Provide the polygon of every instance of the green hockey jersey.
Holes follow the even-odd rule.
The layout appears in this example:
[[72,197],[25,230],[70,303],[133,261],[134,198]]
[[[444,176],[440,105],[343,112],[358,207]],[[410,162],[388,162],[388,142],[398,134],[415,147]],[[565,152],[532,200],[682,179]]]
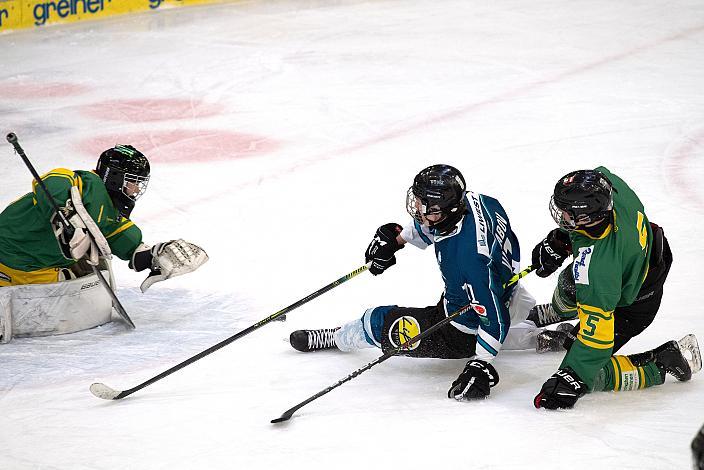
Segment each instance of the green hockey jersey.
[[[9,205],[0,215],[0,263],[17,271],[29,272],[52,267],[69,267],[76,261],[64,257],[51,227],[50,220],[54,212],[53,206],[42,189],[33,181],[33,190]],[[71,186],[77,187],[82,197],[83,205],[105,236],[113,253],[121,259],[128,260],[142,240],[141,230],[129,220],[121,217],[112,203],[104,184],[96,174],[90,171],[72,170],[57,168],[40,177],[59,207],[64,206],[70,195]]]
[[647,274],[651,249],[652,233],[643,205],[637,196],[624,181],[603,166],[595,169],[603,174],[612,182],[614,221],[599,238],[593,238],[582,230],[570,231],[574,259],[572,267],[575,282],[577,307],[580,326],[576,340],[562,362],[561,367],[571,367],[591,390],[597,373],[610,359],[614,342],[614,310],[618,307],[630,305],[635,300]]

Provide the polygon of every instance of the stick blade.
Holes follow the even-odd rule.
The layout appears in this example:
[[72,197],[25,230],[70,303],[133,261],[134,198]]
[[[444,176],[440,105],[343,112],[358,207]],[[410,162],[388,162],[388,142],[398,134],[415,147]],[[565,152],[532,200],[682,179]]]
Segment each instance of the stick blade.
[[285,422],[289,420],[292,417],[295,410],[289,410],[285,412],[278,418],[271,420],[271,423],[274,424]]
[[90,385],[90,390],[93,395],[99,398],[107,400],[114,400],[120,398],[121,391],[117,391],[106,385],[102,383],[94,383]]

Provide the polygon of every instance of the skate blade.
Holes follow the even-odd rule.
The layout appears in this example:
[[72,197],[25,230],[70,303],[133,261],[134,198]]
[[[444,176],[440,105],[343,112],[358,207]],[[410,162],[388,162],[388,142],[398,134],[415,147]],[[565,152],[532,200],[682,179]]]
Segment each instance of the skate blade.
[[702,363],[701,354],[695,334],[689,334],[680,339],[677,343],[682,352],[687,351],[691,354],[691,358],[688,358],[686,354],[682,354],[688,363],[693,374],[700,371],[702,368]]

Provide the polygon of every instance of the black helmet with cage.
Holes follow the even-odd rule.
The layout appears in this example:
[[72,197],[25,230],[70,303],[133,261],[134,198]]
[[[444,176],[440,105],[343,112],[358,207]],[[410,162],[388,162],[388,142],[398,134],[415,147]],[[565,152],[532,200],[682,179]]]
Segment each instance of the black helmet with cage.
[[137,199],[143,195],[146,190],[150,176],[150,166],[146,157],[131,145],[116,145],[115,147],[104,151],[100,156],[97,163],[96,172],[103,181],[113,203],[123,217],[129,218]]
[[[563,228],[569,231],[577,229],[577,225],[582,226],[605,219],[611,218],[613,206],[612,185],[606,176],[596,170],[577,170],[569,173],[561,178],[555,186],[550,203],[550,209],[553,219]],[[569,217],[565,219],[565,212]]]
[[[425,168],[415,176],[413,184],[408,190],[406,204],[408,213],[415,219],[422,223],[428,224],[438,235],[444,235],[451,232],[467,211],[467,205],[465,197],[466,189],[466,182],[460,171],[449,165],[437,164]],[[439,215],[438,220],[431,222],[426,218],[430,215]]]

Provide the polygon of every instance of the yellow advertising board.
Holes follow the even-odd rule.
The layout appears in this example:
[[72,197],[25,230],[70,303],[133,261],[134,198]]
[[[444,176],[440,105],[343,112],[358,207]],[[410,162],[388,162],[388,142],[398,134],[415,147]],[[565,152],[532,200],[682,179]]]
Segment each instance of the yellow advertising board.
[[116,15],[157,9],[164,6],[182,6],[212,3],[221,3],[227,0],[42,0],[0,0],[0,32],[19,29],[40,27],[51,24],[56,24],[97,19]]

